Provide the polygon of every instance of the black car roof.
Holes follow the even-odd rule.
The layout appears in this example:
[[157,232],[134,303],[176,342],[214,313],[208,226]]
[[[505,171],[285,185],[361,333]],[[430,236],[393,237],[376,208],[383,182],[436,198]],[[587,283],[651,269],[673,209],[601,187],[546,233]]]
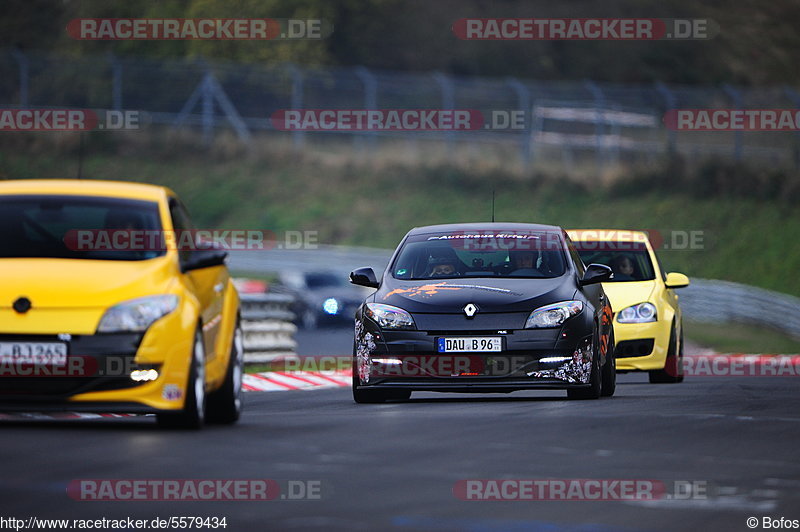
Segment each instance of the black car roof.
[[422,234],[451,232],[458,231],[485,231],[489,230],[496,231],[524,231],[529,232],[548,231],[560,232],[564,230],[560,226],[525,223],[496,222],[477,222],[471,223],[444,224],[427,226],[413,228],[408,234],[408,236]]

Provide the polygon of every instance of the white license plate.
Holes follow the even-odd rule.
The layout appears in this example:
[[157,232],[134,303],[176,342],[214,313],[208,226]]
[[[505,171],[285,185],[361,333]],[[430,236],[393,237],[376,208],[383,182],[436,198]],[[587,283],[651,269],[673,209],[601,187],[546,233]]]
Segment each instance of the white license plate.
[[5,363],[18,364],[51,365],[57,366],[66,365],[67,359],[67,346],[65,343],[25,342],[0,342],[0,362]]
[[442,353],[449,352],[498,352],[502,351],[502,341],[501,337],[453,337],[451,338],[438,338],[438,352]]

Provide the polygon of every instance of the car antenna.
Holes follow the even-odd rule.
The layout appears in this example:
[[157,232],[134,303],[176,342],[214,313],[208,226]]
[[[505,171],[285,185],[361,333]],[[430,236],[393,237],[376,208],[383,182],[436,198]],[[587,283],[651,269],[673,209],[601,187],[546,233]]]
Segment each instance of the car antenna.
[[495,189],[493,186],[492,193],[492,220],[491,220],[494,224],[495,220]]

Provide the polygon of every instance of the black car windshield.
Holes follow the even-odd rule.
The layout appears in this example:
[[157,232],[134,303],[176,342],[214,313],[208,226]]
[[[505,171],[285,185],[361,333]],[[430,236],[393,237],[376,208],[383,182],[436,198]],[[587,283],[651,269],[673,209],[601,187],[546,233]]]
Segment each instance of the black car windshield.
[[597,263],[611,267],[615,277],[610,282],[625,282],[651,280],[655,278],[653,265],[649,253],[645,244],[638,242],[621,242],[585,241],[581,242],[573,242],[585,264]]
[[160,234],[161,226],[157,202],[115,198],[63,195],[16,195],[12,196],[0,196],[0,258],[54,258],[131,261],[150,259],[164,254],[163,246],[134,245],[133,233]]
[[392,274],[395,279],[414,280],[471,277],[551,278],[563,275],[566,270],[563,240],[557,232],[518,232],[476,231],[413,235],[407,239],[392,266]]

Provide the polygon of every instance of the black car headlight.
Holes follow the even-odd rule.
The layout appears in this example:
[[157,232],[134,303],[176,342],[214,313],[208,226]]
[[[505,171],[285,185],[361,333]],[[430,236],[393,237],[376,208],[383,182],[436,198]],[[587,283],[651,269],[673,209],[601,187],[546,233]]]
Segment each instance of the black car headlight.
[[400,308],[389,305],[377,303],[367,303],[365,311],[366,315],[378,324],[382,329],[415,329],[415,325],[412,317],[408,312]]
[[524,328],[550,328],[560,326],[568,319],[580,313],[584,307],[582,301],[572,300],[547,305],[536,309],[529,315]]

